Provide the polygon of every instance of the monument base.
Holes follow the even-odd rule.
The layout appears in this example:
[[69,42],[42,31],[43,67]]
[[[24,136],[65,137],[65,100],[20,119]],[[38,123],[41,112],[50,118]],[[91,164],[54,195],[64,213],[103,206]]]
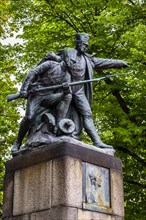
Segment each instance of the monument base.
[[124,219],[123,190],[122,168],[120,159],[98,151],[91,147],[87,148],[84,144],[76,144],[65,142],[46,145],[27,152],[23,155],[15,157],[6,163],[6,169],[4,187],[4,195],[3,220],[92,220],[105,220],[109,219],[116,220],[120,220]]

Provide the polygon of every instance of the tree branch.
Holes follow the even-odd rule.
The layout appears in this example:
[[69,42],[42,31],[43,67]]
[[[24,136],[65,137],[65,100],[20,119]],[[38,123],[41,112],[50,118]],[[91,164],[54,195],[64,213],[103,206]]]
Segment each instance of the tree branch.
[[62,14],[55,15],[55,13],[53,13],[54,9],[54,7],[50,2],[49,0],[46,0],[47,4],[50,5],[51,9],[52,7],[52,14],[51,12],[52,16],[53,16],[57,18],[59,18],[63,20],[64,21],[77,32],[78,32],[78,29],[74,23],[72,23],[63,16],[62,15]]
[[135,181],[125,181],[130,184],[135,185],[142,188],[146,188],[146,184],[139,183]]
[[89,24],[89,20],[83,12],[83,10],[81,10],[81,12],[84,17],[85,18],[88,25],[92,33],[94,33],[94,32],[90,23]]
[[[90,8],[91,6],[88,0],[84,0],[84,1],[86,4],[87,8]],[[90,10],[90,14],[92,15],[92,18],[94,18],[94,13],[93,15],[92,10]]]
[[144,166],[146,166],[146,161],[140,157],[136,154],[132,152],[128,149],[123,147],[118,147],[118,151],[119,150],[131,156],[139,162]]
[[95,16],[97,16],[101,15],[101,14],[107,7],[108,6],[104,6],[101,10],[98,10],[97,6],[95,6]]
[[[73,20],[73,18],[72,20],[70,14],[68,14],[65,12],[64,12],[73,25],[76,26]],[[79,19],[75,16],[74,15],[75,19],[79,20],[78,21],[78,24],[80,24],[83,30],[84,32],[85,30],[85,29],[82,23],[81,21],[80,23],[80,19]],[[80,30],[78,29],[77,27],[78,31]]]
[[119,104],[123,111],[127,114],[129,118],[132,123],[136,123],[137,125],[137,121],[135,117],[129,115],[130,111],[130,110],[127,106],[126,102],[125,101],[121,95],[119,90],[117,89],[116,89],[112,90],[113,97],[114,96],[115,96]]
[[127,0],[133,5],[135,5],[135,3],[131,0]]
[[[68,25],[71,26],[76,32],[79,32],[78,28],[76,27],[76,25],[74,24],[74,22],[72,22],[71,20],[69,21],[69,20],[68,20],[62,16],[60,13],[57,17],[60,17],[62,20],[64,20]],[[71,21],[71,22],[70,21]],[[72,23],[71,23],[72,22]]]
[[[130,111],[130,110],[127,105],[125,101],[121,95],[119,90],[117,89],[113,89],[111,92],[113,96],[115,96],[119,104],[123,111],[123,112],[127,114],[131,122],[137,124],[137,121],[135,117],[129,115]],[[113,83],[113,81],[108,78],[106,78],[105,81],[107,84],[112,85]]]

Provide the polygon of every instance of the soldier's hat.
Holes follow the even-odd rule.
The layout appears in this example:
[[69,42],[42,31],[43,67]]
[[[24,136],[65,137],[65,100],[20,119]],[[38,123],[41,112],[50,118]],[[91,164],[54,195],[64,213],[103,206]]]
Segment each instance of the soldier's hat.
[[90,39],[90,35],[86,33],[76,33],[75,36],[75,41],[78,42],[82,42],[88,45],[88,40]]

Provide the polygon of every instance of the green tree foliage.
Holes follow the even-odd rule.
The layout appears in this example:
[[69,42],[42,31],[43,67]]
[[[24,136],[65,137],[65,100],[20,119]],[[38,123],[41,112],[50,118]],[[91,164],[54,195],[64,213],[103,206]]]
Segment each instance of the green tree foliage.
[[[97,57],[121,59],[128,61],[130,65],[129,69],[119,70],[112,70],[99,73],[95,73],[95,77],[106,74],[128,72],[132,74],[121,77],[116,77],[97,84],[93,84],[94,97],[93,106],[93,114],[97,128],[103,140],[108,143],[114,146],[116,150],[116,155],[122,159],[123,167],[125,194],[126,219],[145,219],[146,211],[146,182],[145,178],[146,174],[145,168],[146,164],[146,152],[145,148],[146,142],[146,110],[145,112],[146,92],[145,84],[146,74],[146,3],[142,0],[61,0],[9,0],[9,10],[10,18],[8,21],[11,31],[23,30],[21,37],[24,42],[23,46],[18,44],[8,50],[11,55],[11,59],[16,69],[15,74],[16,79],[20,82],[24,77],[26,70],[36,65],[43,56],[49,51],[57,51],[65,47],[73,47],[74,43],[74,34],[77,32],[85,32],[91,34],[89,53],[93,53]],[[84,135],[85,141],[90,142],[89,138]],[[9,139],[4,138],[5,142]],[[13,123],[9,120],[9,124]]]
[[[1,54],[0,61],[0,86],[1,90],[0,95],[0,218],[1,216],[1,211],[3,195],[3,188],[4,166],[4,162],[10,158],[10,155],[9,148],[13,142],[16,132],[16,126],[14,122],[18,122],[17,121],[19,117],[17,109],[17,104],[15,103],[11,103],[11,105],[7,104],[6,101],[6,96],[11,93],[17,91],[15,87],[16,81],[12,79],[15,73],[16,69],[14,60],[10,59],[9,51],[10,51],[9,47],[5,46],[0,43],[0,56]],[[6,37],[6,31],[5,31],[8,18],[8,8],[7,1],[1,0],[3,1],[0,0],[0,20],[2,21],[0,27],[0,37],[2,38]]]

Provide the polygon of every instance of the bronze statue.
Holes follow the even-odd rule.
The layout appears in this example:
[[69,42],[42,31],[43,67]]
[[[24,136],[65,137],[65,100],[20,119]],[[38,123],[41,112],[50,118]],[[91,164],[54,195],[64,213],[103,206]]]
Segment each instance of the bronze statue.
[[[88,41],[91,35],[84,33],[77,33],[75,36],[75,48],[64,49],[58,52],[58,55],[52,52],[47,53],[47,56],[41,61],[37,67],[30,71],[23,84],[19,93],[8,96],[8,101],[21,97],[27,98],[27,102],[26,113],[20,124],[20,128],[18,133],[18,137],[11,150],[13,155],[17,154],[20,148],[23,138],[28,131],[32,140],[33,136],[37,132],[43,127],[47,128],[45,124],[48,120],[48,125],[51,125],[51,128],[48,128],[50,136],[50,130],[52,135],[56,137],[64,133],[59,132],[58,126],[61,120],[67,119],[67,121],[63,121],[61,126],[67,130],[68,125],[68,130],[72,130],[70,136],[79,140],[83,127],[93,142],[93,145],[99,148],[113,149],[113,147],[102,142],[97,132],[93,121],[91,108],[92,100],[92,81],[96,81],[105,79],[105,76],[98,79],[93,79],[93,71],[96,70],[97,72],[103,69],[116,68],[123,68],[128,67],[127,62],[119,60],[98,58],[86,53],[88,46]],[[42,114],[49,115],[49,117],[46,121],[42,121]],[[53,123],[49,121],[53,116],[55,120]],[[69,129],[69,126],[74,127],[75,124],[75,129]],[[35,130],[35,126],[40,128]]]
[[[68,70],[71,76],[71,81],[74,82],[80,81],[86,79],[92,79],[93,77],[93,69],[97,70],[97,71],[101,69],[116,68],[128,67],[128,65],[125,61],[110,59],[105,59],[93,57],[92,55],[86,53],[86,51],[88,47],[88,41],[90,37],[90,35],[85,33],[79,33],[75,34],[75,48],[73,48],[65,49],[59,52],[59,53],[65,61],[67,65]],[[92,117],[91,107],[92,99],[92,85],[93,84],[89,83],[84,86],[83,84],[76,86],[71,87],[72,93],[72,104],[74,107],[74,109],[78,111],[82,120],[84,129],[90,137],[93,142],[94,145],[100,148],[114,148],[111,146],[103,143],[99,137],[96,130]]]
[[[65,118],[67,113],[70,102],[72,97],[68,89],[51,91],[45,90],[45,88],[49,85],[53,85],[57,84],[61,82],[67,82],[69,79],[68,72],[67,74],[65,62],[61,60],[61,58],[52,52],[51,52],[47,54],[49,58],[48,61],[42,63],[35,68],[31,70],[24,81],[20,91],[20,97],[27,97],[27,102],[26,113],[20,124],[20,128],[19,130],[17,139],[11,149],[13,155],[17,153],[21,145],[23,139],[25,135],[29,130],[34,122],[35,117],[42,106],[43,108],[48,108],[51,106],[55,105],[56,107],[56,124],[57,126],[61,119]],[[43,92],[31,93],[29,95],[29,90],[34,89],[36,88],[44,88]]]

